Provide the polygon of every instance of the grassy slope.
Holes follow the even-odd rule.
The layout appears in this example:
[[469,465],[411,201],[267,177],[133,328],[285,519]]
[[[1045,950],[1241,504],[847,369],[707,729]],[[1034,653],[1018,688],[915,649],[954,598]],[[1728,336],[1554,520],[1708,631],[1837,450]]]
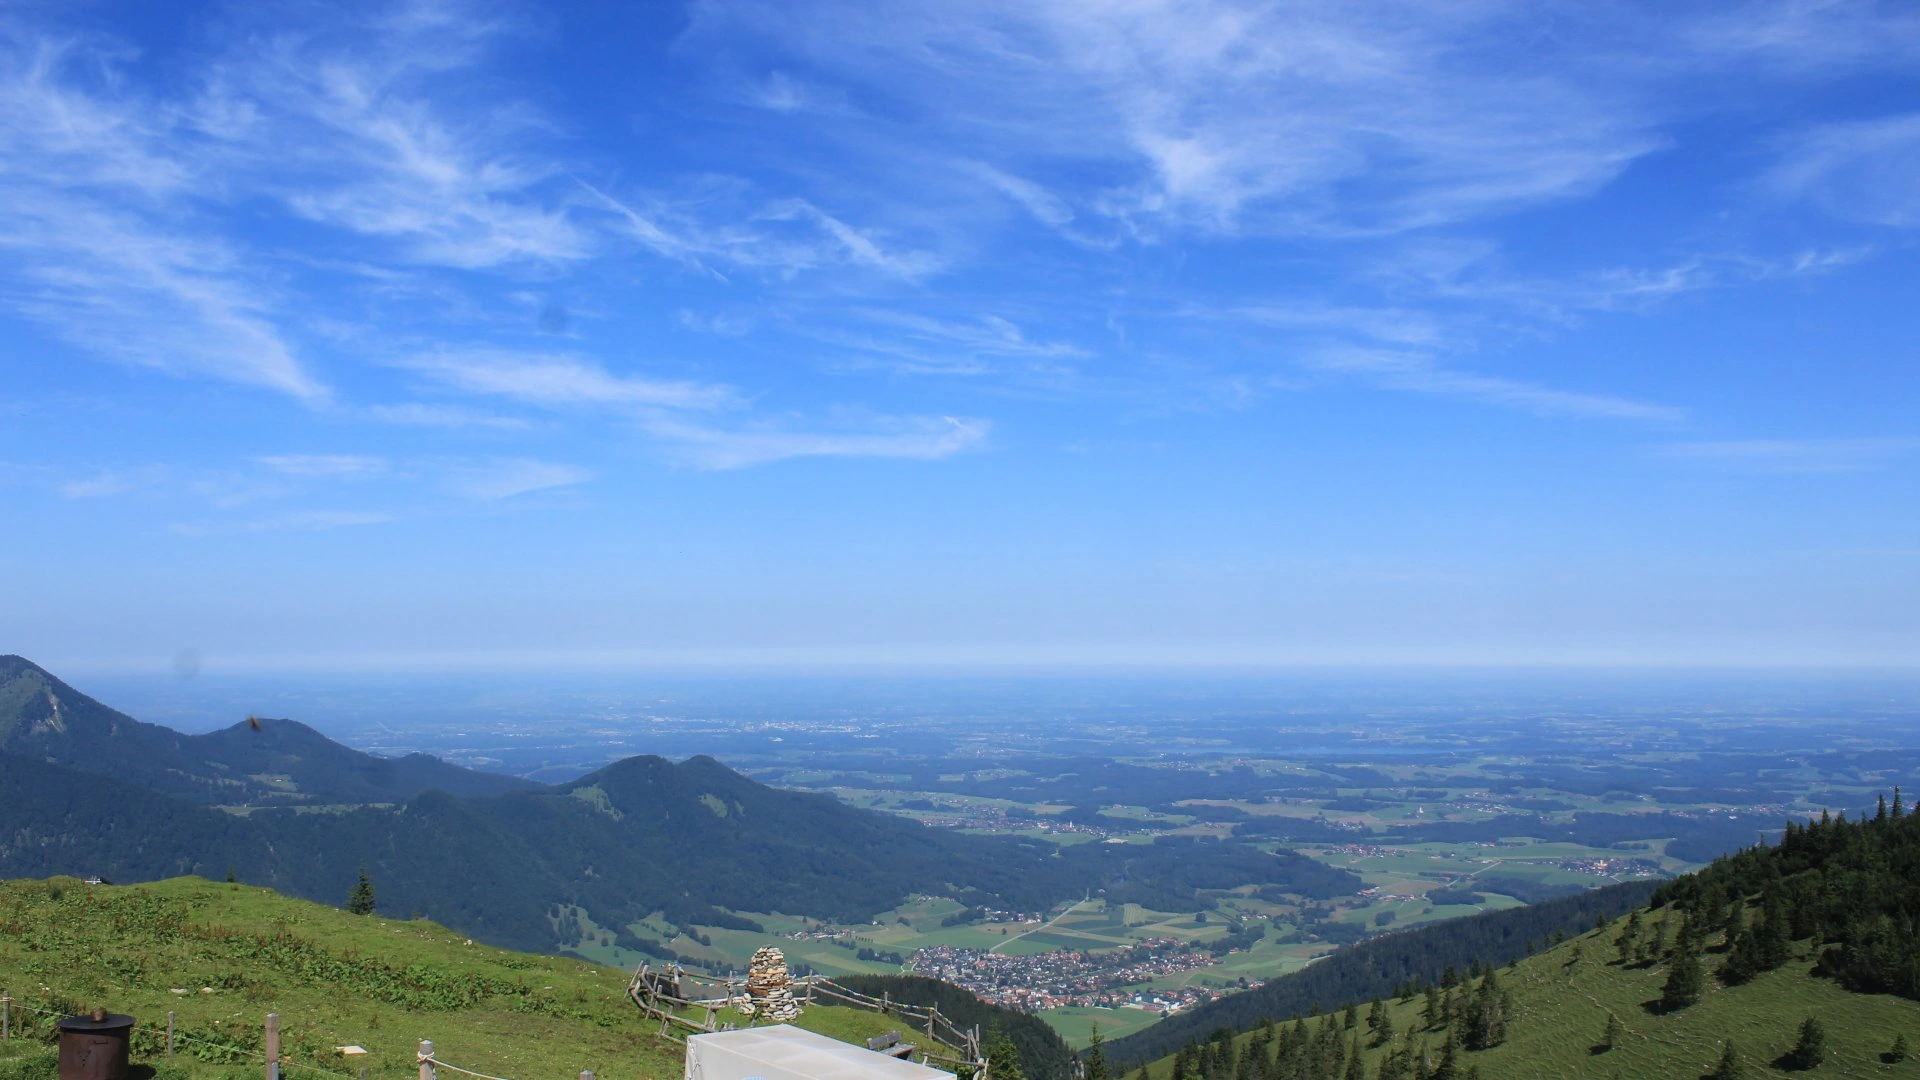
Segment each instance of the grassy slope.
[[[297,1065],[395,1080],[416,1075],[416,1041],[431,1038],[442,1061],[515,1080],[572,1078],[585,1068],[601,1076],[677,1078],[682,1074],[682,1045],[655,1036],[625,995],[625,972],[572,959],[509,952],[475,944],[438,924],[358,916],[251,887],[180,878],[135,887],[87,887],[71,879],[0,882],[0,983],[22,1004],[64,1011],[96,1005],[138,1016],[135,1061],[159,1064],[167,1011],[174,1010],[181,1033],[256,1046],[264,1013],[279,1013],[285,1051]],[[851,1042],[899,1027],[899,1020],[851,1009],[809,1008],[799,1024]],[[258,1065],[221,1065],[184,1054],[170,1074],[258,1076]],[[34,1051],[30,1037],[0,1046],[0,1060]],[[371,1050],[368,1056],[342,1059],[331,1050],[346,1043]],[[289,1080],[320,1075],[298,1067],[285,1073]]]
[[[1499,973],[1502,986],[1514,997],[1518,1012],[1505,1045],[1462,1056],[1463,1064],[1479,1067],[1483,1080],[1524,1080],[1537,1077],[1590,1077],[1644,1080],[1697,1077],[1712,1070],[1730,1036],[1751,1076],[1791,1075],[1773,1070],[1771,1063],[1792,1046],[1802,1020],[1816,1016],[1827,1030],[1827,1063],[1805,1075],[1816,1077],[1920,1077],[1920,1057],[1895,1066],[1883,1063],[1879,1056],[1903,1032],[1911,1045],[1920,1046],[1920,1003],[1885,995],[1847,993],[1829,980],[1810,977],[1810,942],[1795,943],[1800,955],[1785,967],[1740,987],[1725,988],[1709,977],[1707,993],[1699,1003],[1676,1014],[1658,1015],[1645,1006],[1659,998],[1666,967],[1623,967],[1611,962],[1620,920],[1607,928],[1575,938]],[[1627,1035],[1613,1051],[1595,1053],[1609,1010],[1620,1017]],[[1390,1003],[1396,1033],[1418,1024],[1420,998],[1406,1004]],[[1171,1058],[1154,1063],[1150,1076],[1163,1080],[1171,1073]],[[1370,1050],[1366,1070],[1372,1076],[1383,1050]],[[1436,1057],[1446,1034],[1428,1033]],[[1705,957],[1709,973],[1719,964],[1718,952]]]

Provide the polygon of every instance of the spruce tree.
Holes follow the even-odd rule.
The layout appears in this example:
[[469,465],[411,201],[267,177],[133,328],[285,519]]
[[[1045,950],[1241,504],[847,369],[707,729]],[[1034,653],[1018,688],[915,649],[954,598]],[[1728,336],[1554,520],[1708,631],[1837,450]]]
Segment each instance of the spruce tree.
[[1786,1057],[1789,1065],[1796,1069],[1811,1069],[1821,1064],[1825,1059],[1825,1030],[1816,1018],[1808,1017],[1801,1026],[1796,1044]]
[[1112,1080],[1110,1068],[1104,1056],[1103,1040],[1096,1023],[1092,1029],[1089,1047],[1084,1059],[1083,1072],[1083,1080]]
[[1371,1035],[1372,1045],[1379,1046],[1391,1039],[1393,1033],[1391,1018],[1383,1001],[1376,997],[1369,1010],[1366,1023]]
[[1636,954],[1636,948],[1642,927],[1641,911],[1635,910],[1630,915],[1620,934],[1615,937],[1619,963],[1624,966],[1632,961]]
[[1704,988],[1704,977],[1699,957],[1692,949],[1683,947],[1675,953],[1662,993],[1661,1002],[1663,1008],[1670,1011],[1684,1008],[1698,1002]]
[[1789,957],[1792,936],[1790,924],[1792,920],[1779,888],[1769,888],[1763,898],[1762,921],[1755,931],[1756,943],[1756,960],[1761,971],[1771,970],[1784,964]]
[[346,908],[349,913],[360,915],[371,915],[376,908],[373,884],[363,865],[359,872],[357,882],[351,891]]
[[1709,1080],[1743,1080],[1746,1074],[1740,1064],[1733,1042],[1730,1040],[1723,1044],[1723,1052],[1712,1072],[1708,1074]]
[[1625,1033],[1624,1027],[1616,1014],[1609,1012],[1599,1045],[1607,1051],[1612,1051],[1618,1046]]
[[[1897,1064],[1905,1061],[1909,1056],[1909,1049],[1903,1034],[1898,1034],[1889,1050],[1882,1055],[1883,1061],[1890,1064]],[[1896,808],[1900,808],[1898,789],[1896,789]]]
[[[1026,1080],[1017,1049],[1004,1029],[995,1028],[986,1051],[987,1063],[986,1080]],[[1184,1062],[1184,1056],[1176,1061],[1175,1076],[1180,1076]]]

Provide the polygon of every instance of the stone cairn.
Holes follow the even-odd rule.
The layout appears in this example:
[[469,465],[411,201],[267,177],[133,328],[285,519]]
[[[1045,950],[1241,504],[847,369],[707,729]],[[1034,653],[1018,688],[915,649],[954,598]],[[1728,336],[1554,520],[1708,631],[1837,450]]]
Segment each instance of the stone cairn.
[[771,946],[758,949],[751,957],[746,987],[747,997],[739,1006],[741,1013],[783,1024],[798,1017],[801,1008],[792,995],[791,978],[782,951]]

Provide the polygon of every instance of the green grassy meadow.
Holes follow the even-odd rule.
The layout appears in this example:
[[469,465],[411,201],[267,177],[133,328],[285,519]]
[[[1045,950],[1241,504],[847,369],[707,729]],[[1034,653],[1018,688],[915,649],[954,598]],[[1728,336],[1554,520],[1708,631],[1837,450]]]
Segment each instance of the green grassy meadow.
[[[0,882],[0,985],[14,998],[14,1038],[0,1043],[0,1073],[12,1080],[49,1080],[51,1018],[28,1010],[65,1014],[96,1007],[137,1016],[133,1059],[162,1079],[257,1077],[264,1016],[279,1014],[287,1080],[328,1075],[397,1079],[417,1076],[417,1042],[431,1038],[442,1061],[510,1080],[570,1080],[588,1068],[603,1077],[676,1078],[682,1075],[683,1045],[657,1035],[626,995],[627,972],[580,960],[510,952],[481,945],[435,923],[359,916],[252,887],[181,878],[137,886],[94,886],[60,879]],[[806,1009],[798,1025],[852,1042],[900,1027],[898,1019],[848,1008],[814,1006]],[[164,1058],[164,1038],[169,1010],[182,1037],[172,1063]],[[367,1055],[341,1056],[336,1046],[365,1047]]]

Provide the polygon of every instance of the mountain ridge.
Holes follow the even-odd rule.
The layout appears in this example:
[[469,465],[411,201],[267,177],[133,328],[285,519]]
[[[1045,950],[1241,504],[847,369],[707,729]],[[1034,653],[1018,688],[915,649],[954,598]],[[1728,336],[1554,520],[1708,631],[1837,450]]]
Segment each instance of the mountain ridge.
[[532,781],[463,768],[422,753],[387,759],[350,748],[295,720],[250,718],[214,732],[192,735],[136,719],[91,698],[22,656],[0,655],[0,752],[35,757],[85,772],[131,780],[145,788],[208,805],[398,803],[435,787],[458,795],[490,795],[541,787]]
[[[970,835],[848,805],[830,795],[770,788],[703,754],[676,764],[653,754],[626,758],[569,783],[474,795],[428,787],[403,799],[292,806],[266,795],[243,815],[222,811],[198,776],[184,780],[137,753],[146,746],[178,754],[187,738],[109,709],[13,657],[10,679],[0,672],[0,690],[13,704],[10,744],[0,747],[0,788],[15,808],[0,825],[0,875],[37,877],[60,873],[140,880],[190,873],[225,876],[318,901],[340,903],[363,867],[376,879],[381,910],[395,914],[418,911],[493,943],[531,950],[569,949],[585,931],[569,913],[584,910],[595,924],[620,930],[656,913],[683,927],[739,925],[735,912],[770,912],[860,922],[924,892],[1033,910],[1100,891],[1112,899],[1177,911],[1204,889],[1268,885],[1320,898],[1356,891],[1359,878],[1285,850],[1270,853],[1248,845],[1168,837],[1151,844],[1059,846],[1027,837]],[[308,759],[367,764],[303,724],[266,722],[226,729],[207,744],[228,754],[231,768],[301,767]],[[78,755],[77,738],[93,738],[87,772],[50,754],[22,754],[15,747]],[[331,792],[370,790],[336,767],[322,774]]]

